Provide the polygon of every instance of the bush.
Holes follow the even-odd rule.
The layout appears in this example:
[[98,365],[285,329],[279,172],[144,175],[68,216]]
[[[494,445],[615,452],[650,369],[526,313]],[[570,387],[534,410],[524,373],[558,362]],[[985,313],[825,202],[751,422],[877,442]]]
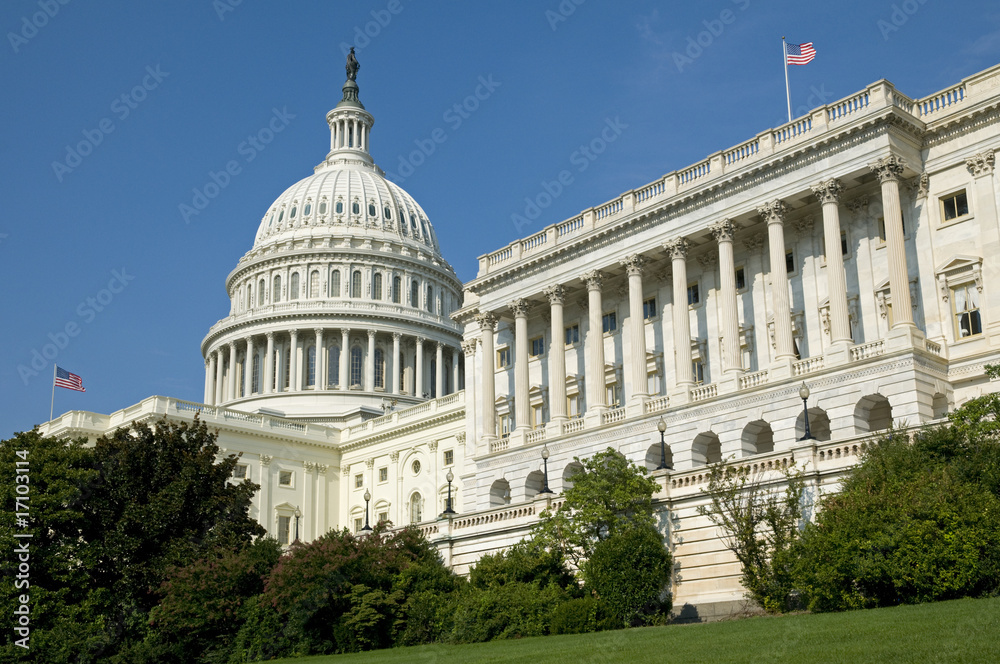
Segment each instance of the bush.
[[564,590],[553,584],[540,589],[533,583],[515,582],[483,589],[470,586],[461,593],[455,613],[452,639],[456,644],[545,635],[549,633],[554,610],[569,598]]
[[597,625],[598,601],[592,597],[584,597],[570,600],[561,604],[553,611],[550,629],[551,634],[576,634],[597,631]]
[[658,617],[669,613],[671,602],[666,592],[670,577],[672,560],[658,531],[653,526],[644,526],[622,531],[598,543],[582,570],[587,588],[592,589],[618,627],[626,627],[656,621]]

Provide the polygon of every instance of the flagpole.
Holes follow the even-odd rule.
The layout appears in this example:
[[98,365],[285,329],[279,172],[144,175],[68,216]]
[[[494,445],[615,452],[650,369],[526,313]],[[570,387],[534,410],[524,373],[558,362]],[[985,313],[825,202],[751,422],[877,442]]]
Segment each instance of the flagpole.
[[50,405],[50,423],[53,419],[54,403],[54,396],[57,367],[54,363],[53,373],[52,388],[52,399]]
[[788,122],[792,122],[792,114],[790,100],[790,94],[787,64],[787,49],[784,35],[782,38],[782,45],[784,69],[786,86],[786,96],[788,112]]

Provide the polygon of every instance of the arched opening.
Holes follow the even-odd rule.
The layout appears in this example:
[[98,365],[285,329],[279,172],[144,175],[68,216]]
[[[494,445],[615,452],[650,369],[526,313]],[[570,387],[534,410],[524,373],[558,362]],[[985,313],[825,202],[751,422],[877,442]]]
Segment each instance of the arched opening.
[[306,385],[310,387],[315,386],[316,382],[316,348],[314,345],[310,345],[307,349],[306,356]]
[[353,346],[350,352],[350,385],[351,389],[361,389],[362,382],[363,361],[362,363],[363,352],[360,346]]
[[769,424],[762,420],[757,420],[746,425],[743,430],[741,439],[743,452],[743,456],[749,456],[771,452],[774,450],[773,430]]
[[272,298],[273,302],[278,303],[281,301],[281,275],[276,275],[273,281]]
[[375,384],[375,389],[384,389],[385,385],[385,363],[383,349],[377,348],[374,355],[374,368],[375,374],[374,378]]
[[335,298],[339,298],[341,293],[341,279],[339,270],[331,270],[330,281],[329,296]]
[[583,465],[577,461],[573,461],[566,466],[562,474],[562,486],[564,491],[573,487],[574,484],[573,477],[584,470]]
[[941,419],[947,417],[949,410],[949,404],[946,395],[941,393],[936,393],[933,397],[932,406],[934,419]]
[[855,428],[857,433],[865,433],[883,430],[892,427],[892,412],[891,405],[885,396],[876,393],[864,396],[857,404],[854,412]]
[[340,348],[336,344],[329,347],[327,370],[327,385],[333,387],[339,387]]
[[717,463],[721,462],[722,458],[721,451],[721,443],[717,435],[713,432],[709,431],[698,434],[693,441],[692,450],[692,457],[695,466]]
[[300,285],[300,279],[299,274],[296,272],[291,274],[290,280],[289,295],[289,299],[298,299],[299,295]]
[[508,480],[500,478],[492,483],[490,491],[490,506],[495,507],[509,504],[510,500],[510,486]]
[[409,505],[410,524],[416,524],[422,521],[423,500],[419,492],[415,492],[410,498]]
[[653,471],[660,467],[664,456],[667,468],[672,468],[673,464],[672,452],[669,445],[664,443],[661,451],[661,443],[658,441],[649,447],[645,456],[645,468],[649,471]]
[[382,277],[381,273],[375,273],[373,279],[373,300],[382,300]]
[[[831,438],[830,420],[824,409],[815,407],[808,410],[809,415],[810,433],[813,439],[820,441],[829,441]],[[804,436],[804,415],[801,411],[796,418],[795,431],[795,439],[798,440]]]
[[360,271],[356,270],[352,273],[351,284],[351,298],[361,298],[362,282],[362,276]]
[[534,471],[528,474],[525,484],[525,498],[530,500],[536,497],[538,493],[542,490],[544,482],[543,472],[539,470],[540,471]]

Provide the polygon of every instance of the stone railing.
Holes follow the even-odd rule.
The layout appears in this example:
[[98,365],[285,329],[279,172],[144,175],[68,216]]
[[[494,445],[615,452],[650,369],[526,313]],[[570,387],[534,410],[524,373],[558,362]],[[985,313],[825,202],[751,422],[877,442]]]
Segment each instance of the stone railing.
[[934,355],[939,356],[943,356],[943,350],[942,345],[937,343],[930,340],[925,340],[925,347],[928,352]]
[[493,440],[490,443],[490,452],[497,452],[504,451],[508,449],[510,443],[509,438],[504,437]]
[[716,397],[718,394],[718,388],[717,384],[710,384],[708,385],[696,386],[691,391],[691,401],[694,402]]
[[426,414],[435,414],[456,405],[464,405],[465,390],[461,390],[452,394],[428,401],[351,426],[345,431],[347,440],[374,433],[378,429],[389,427],[411,420],[426,417]]
[[651,399],[645,403],[644,412],[647,414],[659,412],[666,410],[669,406],[669,396],[660,396]]
[[966,100],[966,88],[965,81],[961,83],[916,102],[917,107],[921,118],[929,118],[936,115],[942,115],[946,112],[954,110],[954,107],[960,104]]
[[526,434],[525,439],[526,443],[534,443],[546,439],[546,430],[543,428],[538,428],[530,431]]
[[793,370],[793,375],[799,376],[821,370],[824,368],[824,355],[817,356],[808,358],[794,362],[792,366]]
[[879,356],[885,354],[885,341],[881,339],[854,346],[850,348],[850,353],[852,361],[858,361]]
[[566,422],[563,428],[565,434],[575,433],[580,431],[584,429],[584,421],[581,417],[576,419],[572,419]]
[[504,522],[527,517],[536,518],[538,510],[534,504],[522,504],[515,507],[506,506],[485,511],[470,516],[455,518],[452,522],[452,531],[471,527],[475,527],[493,523]]
[[767,369],[759,371],[740,376],[739,385],[740,389],[747,389],[766,384],[769,378],[769,374]]
[[623,408],[615,408],[604,412],[602,415],[602,424],[610,424],[622,421],[626,418],[626,410]]

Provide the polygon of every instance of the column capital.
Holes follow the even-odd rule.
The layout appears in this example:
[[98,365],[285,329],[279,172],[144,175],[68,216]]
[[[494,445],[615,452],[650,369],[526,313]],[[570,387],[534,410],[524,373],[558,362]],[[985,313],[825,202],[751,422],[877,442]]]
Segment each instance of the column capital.
[[667,252],[671,259],[686,259],[688,244],[686,240],[682,237],[667,241],[663,246],[664,250]]
[[471,356],[475,352],[476,344],[476,339],[470,340],[463,340],[461,345],[463,353],[467,356]]
[[638,254],[633,254],[621,260],[620,263],[626,270],[628,276],[641,276],[646,261],[645,257]]
[[440,341],[436,341],[435,344],[436,349],[441,350],[445,345],[444,343]]
[[245,343],[249,345],[253,343],[253,335],[248,335],[243,338],[243,339]]
[[491,331],[491,332],[495,330],[498,320],[495,314],[491,312],[482,312],[474,316],[482,329]]
[[560,285],[554,285],[547,288],[543,291],[551,305],[564,304],[565,300],[565,289]]
[[397,341],[401,339],[403,335],[399,332],[392,332],[392,337],[394,341]]
[[816,221],[812,215],[808,215],[799,219],[798,219],[793,222],[793,226],[796,231],[801,234],[808,234],[812,232]]
[[764,242],[762,233],[756,233],[743,239],[743,245],[748,251],[755,252],[761,249]]
[[376,335],[376,331],[372,329],[370,329],[366,331],[369,338],[369,339],[373,339]]
[[867,194],[846,203],[847,206],[850,211],[856,214],[860,213],[862,209],[867,209],[869,202]]
[[265,335],[269,342],[273,342],[273,340],[275,336],[275,332],[271,331],[272,332],[266,332]]
[[781,199],[776,199],[757,207],[757,214],[769,224],[774,223],[782,223],[788,207]]
[[736,223],[731,219],[726,218],[719,221],[714,224],[710,225],[709,229],[714,239],[718,242],[732,242],[737,228]]
[[235,351],[236,349],[237,344],[237,340],[231,340],[227,344],[231,351]]
[[817,199],[823,204],[831,203],[838,204],[840,196],[843,191],[843,186],[840,180],[835,178],[830,178],[810,187]]
[[600,290],[603,284],[603,274],[598,270],[594,270],[584,274],[581,278],[584,280],[587,285],[588,291],[596,290]]
[[718,257],[717,253],[705,253],[700,255],[697,259],[700,265],[704,268],[708,269],[712,269],[718,262]]
[[324,330],[324,329],[320,327],[317,327],[312,329],[316,335],[322,335]]
[[328,472],[329,465],[325,464],[320,464],[316,463],[315,467],[317,471],[320,475],[324,475]]
[[424,337],[417,336],[416,338],[415,336],[415,345],[418,346],[422,346],[423,344],[426,340]]
[[525,298],[519,298],[508,303],[508,306],[517,318],[526,317],[530,308],[530,304]]
[[211,363],[211,353],[210,351],[209,356],[206,356],[204,362],[205,362],[205,366],[208,367]]
[[264,454],[259,455],[260,463],[264,466],[269,466],[273,458],[272,456]]
[[898,156],[891,154],[889,156],[881,159],[874,163],[869,165],[870,170],[877,175],[880,183],[891,182],[898,182],[906,165],[905,160]]
[[966,165],[969,171],[974,177],[978,177],[992,174],[994,170],[994,165],[995,159],[994,150],[991,149],[984,152],[976,154],[966,160]]

